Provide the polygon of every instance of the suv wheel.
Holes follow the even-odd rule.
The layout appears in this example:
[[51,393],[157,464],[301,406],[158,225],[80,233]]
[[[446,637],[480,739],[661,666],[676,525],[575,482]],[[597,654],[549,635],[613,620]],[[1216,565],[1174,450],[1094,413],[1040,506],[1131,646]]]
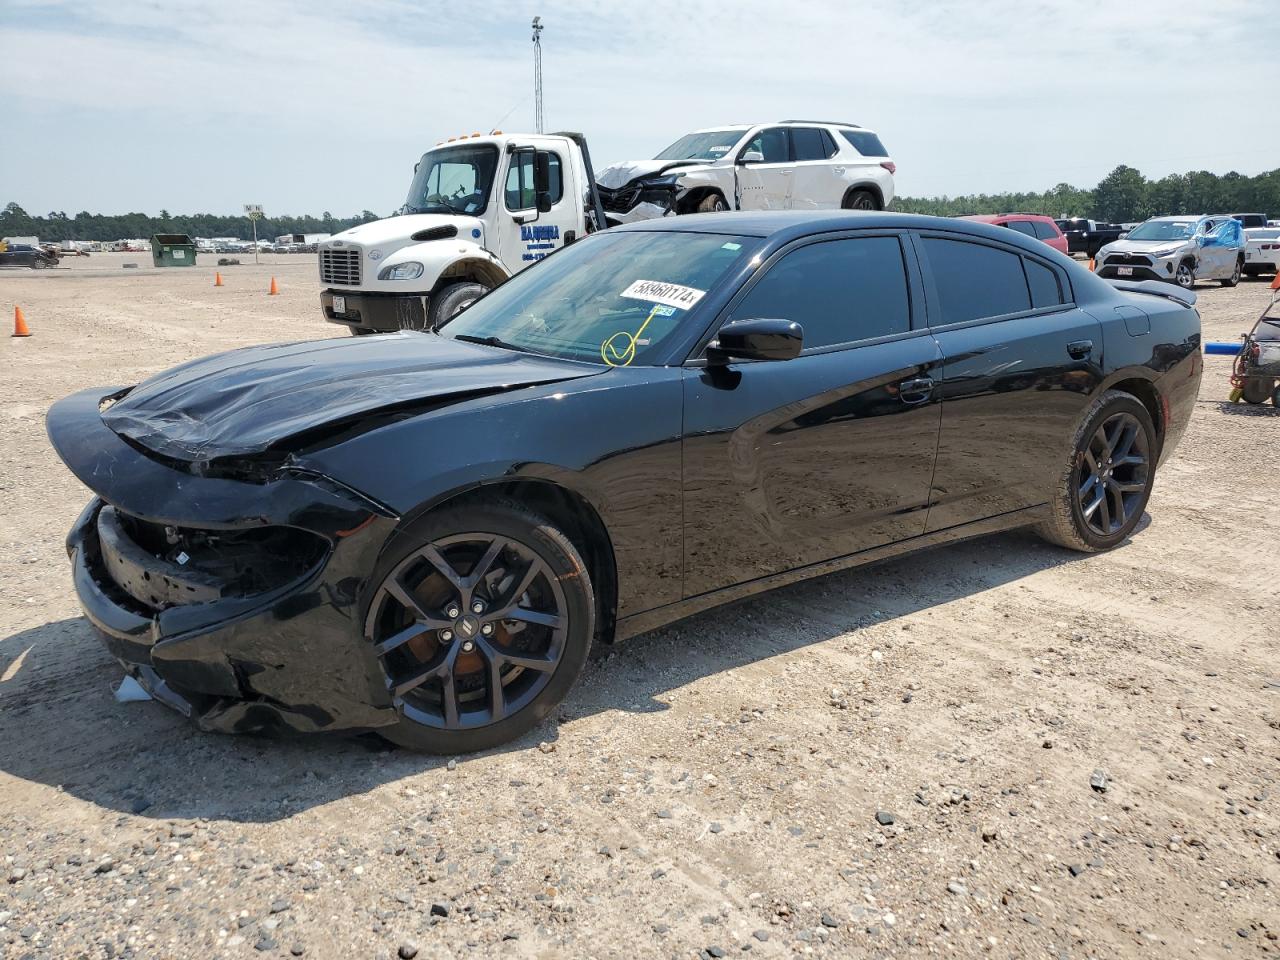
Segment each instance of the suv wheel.
[[1223,287],[1234,287],[1240,282],[1243,266],[1242,261],[1238,259],[1236,260],[1233,272],[1230,278],[1219,281]]
[[727,204],[723,196],[717,192],[713,192],[704,197],[699,203],[696,209],[700,213],[715,213],[724,212],[728,210]]
[[586,661],[594,630],[595,604],[591,576],[573,543],[547,520],[508,500],[495,500],[431,512],[407,528],[375,570],[365,618],[365,637],[378,659],[399,721],[378,731],[396,744],[432,753],[463,753],[491,748],[526,733],[553,711],[576,681]]
[[866,190],[855,190],[847,195],[842,205],[844,209],[859,210],[869,210],[873,211],[881,209],[873,193]]
[[1177,266],[1174,278],[1174,282],[1179,286],[1185,289],[1190,289],[1194,286],[1195,280],[1194,268],[1190,261],[1185,260]]
[[1158,449],[1156,433],[1147,408],[1130,394],[1108,390],[1093,403],[1077,430],[1068,459],[1050,497],[1050,518],[1039,526],[1038,531],[1048,541],[1082,552],[1100,552],[1113,548],[1131,534],[1143,514],[1154,480]]

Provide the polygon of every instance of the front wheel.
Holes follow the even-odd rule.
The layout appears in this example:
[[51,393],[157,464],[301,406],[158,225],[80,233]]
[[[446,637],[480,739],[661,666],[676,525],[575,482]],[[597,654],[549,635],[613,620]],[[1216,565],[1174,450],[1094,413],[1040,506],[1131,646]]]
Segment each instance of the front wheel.
[[481,283],[471,282],[459,282],[448,286],[430,298],[430,302],[427,320],[429,330],[438,329],[487,293],[490,288]]
[[723,196],[717,192],[714,192],[709,194],[700,201],[697,207],[697,212],[702,213],[718,213],[728,211],[728,206]]
[[1149,498],[1155,474],[1157,451],[1157,435],[1146,407],[1131,395],[1109,390],[1095,401],[1074,436],[1072,451],[1049,499],[1050,518],[1038,527],[1045,540],[1082,552],[1100,552],[1113,548],[1130,535],[1140,519]]
[[586,661],[594,630],[595,604],[591,577],[577,549],[552,523],[512,502],[497,500],[429,513],[397,538],[400,545],[379,562],[365,620],[365,635],[380,663],[399,722],[379,732],[397,744],[430,753],[463,753],[491,748],[524,734],[551,713],[575,683]]
[[1230,278],[1219,281],[1223,287],[1234,287],[1240,282],[1242,270],[1242,264],[1240,260],[1236,260],[1233,272]]
[[1258,377],[1250,377],[1244,381],[1241,394],[1242,398],[1248,403],[1254,405],[1264,404],[1268,399],[1272,399],[1273,381],[1268,378]]
[[1179,264],[1175,273],[1174,282],[1179,286],[1185,289],[1190,289],[1194,286],[1195,278],[1194,269],[1192,265],[1189,261],[1184,261]]

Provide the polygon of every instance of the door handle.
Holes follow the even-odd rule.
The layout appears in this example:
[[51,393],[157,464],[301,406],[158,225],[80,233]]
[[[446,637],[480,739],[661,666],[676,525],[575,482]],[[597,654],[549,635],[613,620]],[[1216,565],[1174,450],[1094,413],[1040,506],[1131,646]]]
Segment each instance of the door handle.
[[920,377],[906,380],[899,383],[898,388],[899,397],[905,404],[917,404],[925,402],[931,394],[935,383],[930,377]]
[[1068,343],[1067,348],[1068,353],[1073,359],[1082,360],[1090,356],[1093,348],[1093,341],[1089,339],[1083,339]]

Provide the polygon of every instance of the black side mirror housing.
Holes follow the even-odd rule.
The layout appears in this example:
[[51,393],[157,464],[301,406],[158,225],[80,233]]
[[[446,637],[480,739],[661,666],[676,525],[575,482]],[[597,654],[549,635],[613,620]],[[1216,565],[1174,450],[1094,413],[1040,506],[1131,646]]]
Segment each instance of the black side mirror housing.
[[550,155],[544,151],[535,152],[533,176],[536,209],[540,212],[549,212],[552,206],[550,188]]
[[728,323],[721,327],[716,338],[708,347],[707,356],[709,363],[724,364],[733,359],[748,360],[789,360],[799,355],[803,346],[803,330],[799,323],[783,319],[746,319]]

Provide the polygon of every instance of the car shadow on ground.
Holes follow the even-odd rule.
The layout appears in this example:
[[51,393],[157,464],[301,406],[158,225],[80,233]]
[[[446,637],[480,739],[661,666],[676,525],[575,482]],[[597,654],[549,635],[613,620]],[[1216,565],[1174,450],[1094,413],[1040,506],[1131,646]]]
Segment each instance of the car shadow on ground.
[[[158,703],[117,703],[111,690],[121,681],[120,667],[105,653],[82,618],[44,624],[0,640],[0,772],[26,781],[47,785],[106,809],[153,818],[271,822],[441,766],[449,760],[395,749],[376,737],[316,736],[292,739],[206,734]],[[800,583],[713,610],[628,641],[589,662],[585,675],[556,716],[517,741],[497,750],[458,759],[458,770],[498,753],[537,750],[541,741],[556,741],[562,723],[608,711],[647,713],[669,709],[660,697],[695,681],[989,590],[1086,556],[1046,545],[1030,532],[1017,531],[973,540]]]

